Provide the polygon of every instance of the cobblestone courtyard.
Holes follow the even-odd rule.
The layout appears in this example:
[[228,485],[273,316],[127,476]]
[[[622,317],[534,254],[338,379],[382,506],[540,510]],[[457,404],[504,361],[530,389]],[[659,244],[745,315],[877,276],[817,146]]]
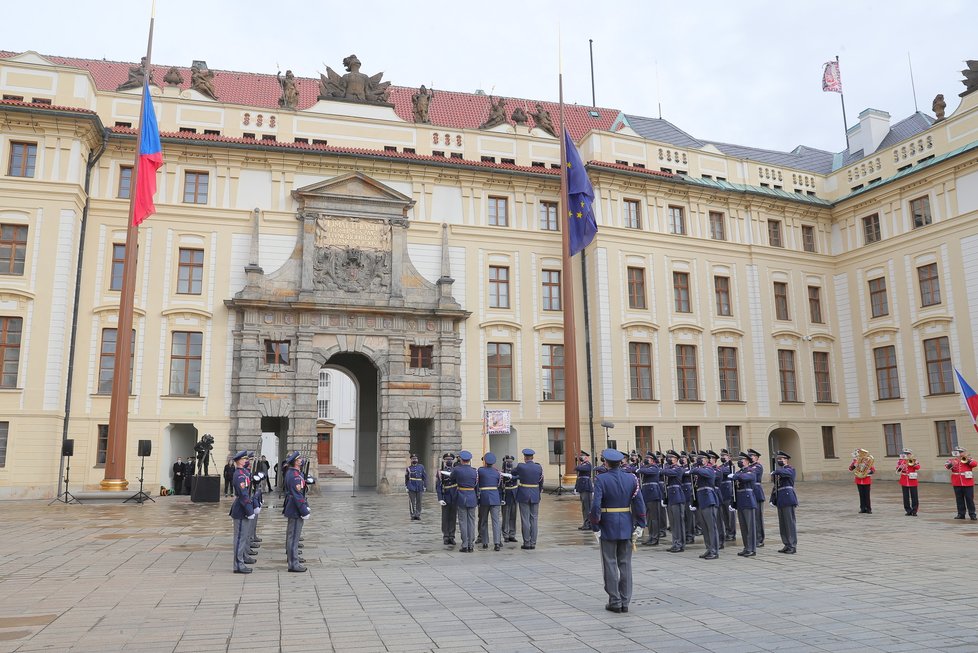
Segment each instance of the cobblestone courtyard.
[[541,510],[542,527],[537,550],[524,552],[514,543],[497,553],[478,549],[471,556],[441,545],[438,507],[433,494],[426,495],[423,521],[409,521],[405,494],[384,497],[335,485],[311,499],[313,515],[304,530],[308,574],[286,574],[283,519],[272,506],[261,515],[260,534],[265,539],[253,575],[231,574],[229,504],[192,504],[187,497],[156,498],[157,503],[54,505],[36,501],[0,503],[4,527],[0,552],[0,651],[137,651],[145,653],[183,651],[610,651],[978,651],[975,624],[978,594],[973,578],[978,522],[956,521],[949,485],[922,485],[920,517],[905,518],[895,481],[876,482],[873,491],[874,515],[859,515],[855,487],[843,483],[799,484],[799,553],[793,556],[779,555],[775,511],[765,510],[768,544],[754,559],[738,558],[730,544],[717,561],[701,561],[702,544],[689,545],[684,554],[667,554],[664,547],[640,547],[635,556],[635,591],[629,614],[605,612],[598,551],[590,534],[579,532],[579,504],[574,496],[546,497]]

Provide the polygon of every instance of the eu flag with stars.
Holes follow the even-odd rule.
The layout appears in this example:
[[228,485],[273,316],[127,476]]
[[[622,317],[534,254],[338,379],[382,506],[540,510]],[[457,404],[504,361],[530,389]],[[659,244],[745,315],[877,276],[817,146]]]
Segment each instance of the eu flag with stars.
[[566,159],[566,168],[568,195],[567,201],[568,219],[567,224],[569,240],[570,254],[572,256],[583,250],[594,238],[597,232],[597,226],[592,207],[595,196],[593,188],[586,172],[584,164],[576,147],[569,134],[565,128],[564,132]]

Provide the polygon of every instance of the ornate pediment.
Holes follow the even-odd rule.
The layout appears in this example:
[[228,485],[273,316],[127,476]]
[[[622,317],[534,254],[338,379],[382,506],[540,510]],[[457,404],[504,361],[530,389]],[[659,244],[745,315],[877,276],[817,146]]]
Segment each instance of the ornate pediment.
[[359,172],[354,172],[311,184],[293,191],[293,198],[300,204],[300,211],[314,211],[350,215],[351,210],[354,214],[380,218],[406,217],[408,211],[414,204],[414,199],[386,185]]

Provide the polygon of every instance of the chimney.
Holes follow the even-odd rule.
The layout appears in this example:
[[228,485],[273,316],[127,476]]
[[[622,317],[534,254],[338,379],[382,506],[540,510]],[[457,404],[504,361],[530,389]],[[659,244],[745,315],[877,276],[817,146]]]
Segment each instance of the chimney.
[[851,152],[862,150],[864,156],[868,156],[874,153],[880,144],[890,131],[890,116],[889,112],[868,108],[859,114],[859,124],[848,130]]

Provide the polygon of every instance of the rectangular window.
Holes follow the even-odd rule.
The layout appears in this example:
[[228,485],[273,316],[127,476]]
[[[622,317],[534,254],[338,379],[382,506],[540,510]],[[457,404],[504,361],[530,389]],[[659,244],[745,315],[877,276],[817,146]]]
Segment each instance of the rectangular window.
[[630,386],[631,390],[630,395],[631,400],[652,400],[652,382],[651,347],[650,343],[630,342],[629,348]]
[[97,428],[96,466],[103,466],[106,464],[108,437],[108,430],[109,428],[107,424],[99,424]]
[[684,272],[673,272],[674,290],[674,303],[676,312],[685,313],[691,312],[690,301],[689,274]]
[[951,394],[955,392],[954,383],[952,376],[952,365],[949,347],[949,340],[947,336],[924,340],[924,346],[928,380],[929,395],[941,394]]
[[508,226],[508,198],[504,197],[494,197],[490,196],[488,199],[488,218],[490,226],[500,226],[504,227]]
[[643,309],[647,308],[644,276],[645,272],[644,268],[632,267],[627,267],[628,298],[629,309]]
[[8,442],[9,426],[9,422],[5,421],[0,421],[0,468],[5,467],[6,455]]
[[635,229],[642,229],[641,224],[640,205],[638,200],[624,200],[624,221],[625,227]]
[[120,166],[120,174],[117,197],[121,199],[129,199],[131,192],[131,186],[133,166],[125,165]]
[[9,160],[8,175],[14,177],[34,177],[37,151],[37,144],[26,142],[10,142],[11,147]]
[[265,365],[279,365],[286,366],[290,364],[290,341],[286,340],[276,341],[278,340],[265,340]]
[[783,247],[782,229],[782,225],[781,221],[775,220],[768,220],[767,222],[769,241],[770,246],[775,247]]
[[[566,456],[571,455],[572,452],[568,452],[564,446],[565,442],[565,429],[558,427],[547,428],[549,462],[555,464],[560,461],[566,460]],[[561,445],[560,449],[563,453],[558,456],[555,453],[555,443],[560,441]]]
[[331,405],[331,374],[325,370],[320,370],[317,397],[317,413],[318,419],[327,420],[333,419],[330,411]]
[[816,403],[832,403],[831,381],[829,362],[829,354],[826,352],[813,352],[813,365],[815,380]]
[[833,459],[837,458],[835,453],[834,432],[834,426],[822,426],[821,428],[823,452],[823,457],[827,459]]
[[795,372],[795,359],[793,350],[778,350],[778,354],[779,376],[782,402],[798,402],[798,397]]
[[635,449],[643,456],[646,451],[655,451],[654,443],[653,426],[650,425],[646,426],[635,426]]
[[698,449],[700,444],[699,433],[699,426],[691,425],[685,425],[682,427],[683,441],[683,448],[689,452],[694,452]]
[[879,400],[900,398],[900,391],[895,350],[895,345],[874,348],[874,355],[878,395]]
[[729,277],[721,276],[714,276],[716,311],[718,316],[731,316],[730,289],[729,287],[730,281]]
[[808,296],[810,312],[810,319],[812,323],[819,324],[823,323],[820,295],[820,287],[816,286],[808,286]]
[[881,234],[879,216],[878,214],[873,214],[862,219],[863,224],[865,244],[869,244],[877,242],[881,240]]
[[561,310],[561,272],[557,270],[542,270],[543,310],[553,311],[557,311]]
[[209,180],[209,175],[207,172],[187,171],[185,175],[184,203],[203,204],[207,203]]
[[726,447],[734,457],[741,449],[741,427],[738,425],[727,425],[725,428],[725,437]]
[[928,196],[923,196],[910,201],[909,205],[913,220],[913,228],[918,228],[932,224],[932,218]]
[[696,364],[696,347],[692,345],[676,345],[676,360],[678,395],[678,400],[698,400],[698,384]]
[[936,263],[932,263],[917,268],[920,290],[921,306],[924,307],[941,304],[940,282]]
[[725,229],[725,217],[723,212],[710,211],[709,216],[710,234],[712,239],[721,241],[726,240]]
[[110,283],[109,290],[121,290],[123,282],[123,278],[126,246],[123,244],[114,243],[112,246],[112,255],[110,279]]
[[786,321],[790,319],[788,300],[787,283],[781,282],[774,282],[773,286],[774,288],[775,311],[777,320],[782,320]]
[[888,302],[885,276],[877,279],[868,280],[871,305],[872,317],[879,317],[888,315]]
[[415,369],[433,369],[433,345],[409,345],[410,364],[410,368]]
[[177,294],[189,294],[200,295],[202,291],[202,280],[204,252],[198,249],[191,249],[179,248],[178,277]]
[[900,423],[883,424],[886,455],[888,457],[897,457],[903,449],[902,436],[902,429]]
[[937,438],[938,452],[938,456],[949,456],[953,448],[958,446],[956,423],[954,420],[943,420],[941,421],[935,421],[935,425]]
[[13,275],[22,276],[24,272],[28,230],[28,225],[0,224],[0,275]]
[[817,251],[816,244],[815,227],[810,225],[801,225],[802,233],[803,247],[804,251],[813,253]]
[[511,401],[513,397],[512,375],[513,371],[512,344],[508,343],[495,343],[489,342],[487,347],[488,393],[488,401]]
[[557,214],[558,206],[557,202],[543,201],[539,203],[540,230],[549,231],[559,231],[559,222]]
[[19,365],[19,357],[22,335],[22,317],[0,317],[0,367],[0,388],[16,388],[17,384]]
[[564,349],[563,345],[544,344],[542,348],[542,363],[543,401],[564,401]]
[[[97,394],[111,394],[114,375],[114,370],[117,341],[117,328],[103,328],[102,333],[102,340],[100,354]],[[134,370],[136,332],[133,328],[131,336],[129,388],[128,393],[132,395],[132,385]]]
[[675,206],[669,206],[668,208],[670,233],[681,235],[686,235],[686,225],[683,207]]
[[182,396],[200,396],[200,387],[203,333],[199,332],[181,332],[177,331],[172,333],[172,342],[170,368],[170,394]]
[[739,386],[738,363],[737,349],[732,347],[718,347],[718,358],[720,401],[740,401]]
[[502,266],[490,266],[489,271],[489,302],[490,308],[510,308],[509,293],[509,268]]

